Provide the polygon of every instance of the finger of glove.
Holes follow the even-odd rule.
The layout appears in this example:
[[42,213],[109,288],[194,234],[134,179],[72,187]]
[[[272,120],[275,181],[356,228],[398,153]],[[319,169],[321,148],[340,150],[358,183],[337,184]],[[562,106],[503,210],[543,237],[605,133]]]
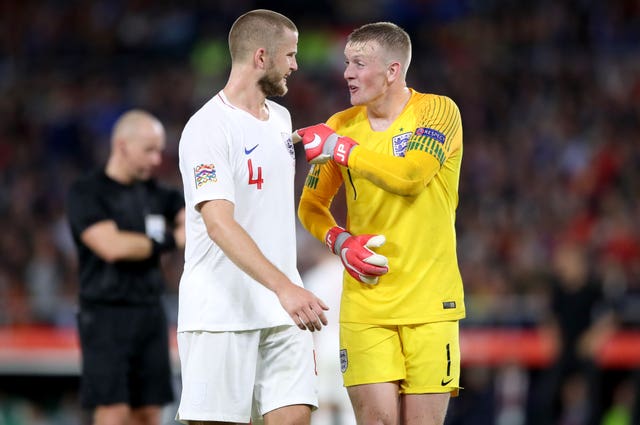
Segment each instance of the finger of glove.
[[370,251],[371,255],[361,260],[364,262],[369,264],[386,268],[388,271],[388,261],[387,257],[384,256]]
[[361,274],[379,276],[388,272],[388,267],[375,264],[371,264],[364,261],[363,257],[353,249],[344,248],[341,252],[342,261],[357,272]]
[[360,275],[360,281],[366,284],[372,285],[376,285],[378,282],[379,278],[376,276],[370,276]]
[[330,135],[335,133],[335,131],[330,127],[323,123],[320,123],[315,125],[308,128],[309,131],[314,131],[312,132],[316,133],[324,139]]
[[365,246],[362,246],[358,243],[350,243],[343,244],[343,252],[347,249],[346,256],[347,259],[350,263],[359,262],[381,267],[385,269],[385,271],[377,274],[383,274],[387,272],[388,259],[382,255],[374,252]]
[[369,284],[377,284],[378,280],[379,279],[375,276],[370,276],[360,273],[354,268],[347,264],[345,264],[345,268],[346,270],[353,278],[362,283]]
[[295,133],[298,133],[302,138],[304,135],[304,134],[314,127],[315,127],[319,124],[314,125],[300,128],[296,130]]
[[362,273],[367,275],[380,276],[385,274],[389,271],[387,266],[381,266],[370,264],[366,262],[361,262],[353,266]]
[[329,135],[335,132],[330,127],[323,123],[319,123],[311,126],[306,127],[296,130],[300,136],[304,137],[305,134],[310,135],[313,139],[313,134],[317,134],[324,139]]

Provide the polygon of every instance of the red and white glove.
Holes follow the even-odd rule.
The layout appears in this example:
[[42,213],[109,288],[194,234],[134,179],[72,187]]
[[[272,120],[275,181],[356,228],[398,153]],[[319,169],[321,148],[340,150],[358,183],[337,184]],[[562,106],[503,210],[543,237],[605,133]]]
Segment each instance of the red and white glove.
[[350,275],[360,282],[373,285],[378,283],[378,277],[388,272],[388,261],[386,257],[376,253],[368,248],[377,248],[383,245],[386,241],[384,235],[375,235],[367,234],[354,236],[341,227],[335,226],[328,231],[325,237],[325,242],[329,248],[334,254],[339,255],[346,270]]
[[306,158],[309,163],[316,164],[324,163],[331,159],[343,166],[348,166],[348,158],[351,150],[359,144],[349,137],[337,135],[335,131],[326,125],[322,123],[296,130],[297,135],[300,137],[304,145]]

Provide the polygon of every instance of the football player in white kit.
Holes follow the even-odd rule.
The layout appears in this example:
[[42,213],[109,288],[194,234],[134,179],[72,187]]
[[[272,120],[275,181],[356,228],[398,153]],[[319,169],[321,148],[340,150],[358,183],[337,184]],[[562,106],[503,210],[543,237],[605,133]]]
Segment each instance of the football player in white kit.
[[254,10],[239,17],[230,29],[229,40],[232,65],[227,85],[193,115],[184,128],[179,145],[179,160],[185,194],[186,230],[185,264],[179,290],[178,343],[182,376],[182,394],[176,418],[185,424],[256,423],[287,425],[309,424],[311,411],[317,407],[316,371],[311,331],[320,330],[327,322],[324,312],[328,307],[318,297],[303,288],[296,261],[294,186],[295,156],[291,139],[292,125],[289,110],[266,98],[287,93],[287,77],[298,68],[296,60],[298,33],[295,25],[283,15],[269,10]]

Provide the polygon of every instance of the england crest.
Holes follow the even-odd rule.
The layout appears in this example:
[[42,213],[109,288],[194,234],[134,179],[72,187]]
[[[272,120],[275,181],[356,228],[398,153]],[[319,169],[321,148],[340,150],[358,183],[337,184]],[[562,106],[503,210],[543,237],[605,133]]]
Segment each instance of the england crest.
[[348,361],[347,350],[345,349],[341,349],[339,353],[340,361],[340,369],[343,374],[347,369],[348,365]]
[[404,157],[408,144],[408,142],[413,132],[407,132],[394,136],[392,139],[393,152],[394,156],[400,157]]
[[281,135],[287,149],[287,150],[292,158],[295,159],[295,153],[294,146],[292,141],[291,134],[281,132]]

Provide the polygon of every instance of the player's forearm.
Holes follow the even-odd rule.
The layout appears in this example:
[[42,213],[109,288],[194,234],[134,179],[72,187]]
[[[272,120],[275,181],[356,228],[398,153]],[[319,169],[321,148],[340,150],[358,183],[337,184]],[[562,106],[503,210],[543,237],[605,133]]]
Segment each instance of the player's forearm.
[[119,232],[118,240],[114,245],[114,250],[113,255],[114,261],[140,261],[145,260],[152,256],[153,252],[153,241],[147,236],[143,234],[134,232]]
[[232,262],[256,281],[276,293],[283,287],[293,284],[287,276],[269,261],[249,234],[234,218],[234,204],[225,200],[206,201],[202,204],[200,210],[209,236]]
[[324,243],[326,234],[328,230],[337,225],[335,220],[332,215],[329,208],[330,202],[328,204],[323,202],[315,196],[312,192],[305,189],[301,196],[298,208],[298,216],[301,223],[306,230],[317,239]]
[[280,290],[282,286],[291,283],[288,277],[266,258],[250,235],[235,221],[231,221],[223,223],[218,222],[209,227],[209,236],[220,248],[231,261],[243,271],[259,283],[276,293]]
[[441,166],[433,156],[417,154],[421,157],[396,157],[371,151],[360,146],[352,150],[349,160],[349,168],[367,179],[377,186],[388,192],[403,196],[412,196],[421,192],[435,175]]
[[86,229],[81,236],[83,243],[105,262],[112,263],[119,261],[141,261],[151,257],[153,250],[153,242],[145,235],[141,233],[128,231],[122,231],[118,229],[116,223],[110,220],[106,220],[95,224]]

